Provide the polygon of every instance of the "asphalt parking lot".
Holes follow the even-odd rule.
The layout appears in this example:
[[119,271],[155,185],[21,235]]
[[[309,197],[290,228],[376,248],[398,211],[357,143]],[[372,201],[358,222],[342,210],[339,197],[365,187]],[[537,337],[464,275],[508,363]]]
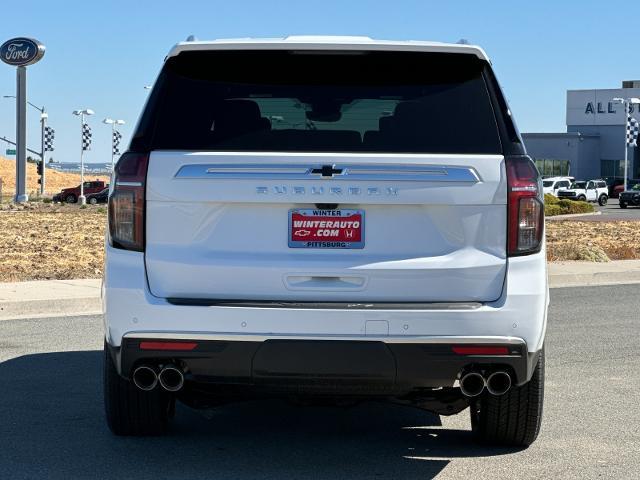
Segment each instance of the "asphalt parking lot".
[[640,478],[640,417],[638,383],[640,364],[638,325],[638,285],[553,289],[547,339],[547,374],[545,416],[539,440],[527,450],[480,447],[472,442],[467,411],[457,416],[441,418],[415,409],[372,403],[350,408],[292,406],[283,402],[251,402],[219,408],[207,416],[180,406],[168,436],[157,438],[116,438],[109,433],[103,419],[101,384],[102,319],[95,316],[0,321],[0,416],[0,479],[40,478],[55,479],[81,478],[180,479],[280,479],[285,478],[328,479],[523,478]]
[[594,204],[597,212],[598,210],[602,214],[594,216],[574,217],[575,220],[586,221],[640,221],[640,207],[629,207],[625,209],[620,209],[618,199],[609,199],[607,205],[601,207],[597,204]]

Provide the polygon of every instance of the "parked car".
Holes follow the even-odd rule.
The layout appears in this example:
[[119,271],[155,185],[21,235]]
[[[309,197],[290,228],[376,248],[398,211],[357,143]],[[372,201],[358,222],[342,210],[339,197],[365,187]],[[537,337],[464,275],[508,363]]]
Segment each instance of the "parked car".
[[90,204],[107,203],[109,191],[109,186],[99,192],[87,195],[86,198],[86,202]]
[[608,188],[606,182],[603,180],[591,180],[587,181],[577,181],[571,184],[569,188],[558,192],[558,198],[563,199],[567,199],[581,201],[596,202],[602,206],[606,205],[608,200]]
[[543,190],[544,194],[551,194],[557,197],[559,191],[569,188],[573,180],[568,177],[552,177],[548,178],[543,178]]
[[619,200],[619,204],[620,208],[627,208],[627,206],[640,206],[640,182],[634,185],[630,190],[620,193]]
[[[620,179],[618,184],[609,189],[613,191],[613,198],[618,198],[620,194],[624,191],[624,186],[623,181],[624,180]],[[628,179],[627,182],[627,188],[631,188],[633,186],[637,184],[640,184],[640,179]]]
[[[119,435],[161,434],[173,415],[176,400],[201,409],[234,399],[274,397],[400,401],[448,416],[469,408],[473,432],[483,442],[527,446],[536,439],[541,423],[544,383],[544,334],[549,300],[546,270],[543,193],[537,168],[526,152],[486,53],[477,46],[423,42],[385,42],[343,37],[290,37],[283,39],[178,43],[169,53],[146,104],[129,149],[117,163],[110,199],[103,294],[105,332],[104,367],[106,420],[111,431]],[[464,114],[464,134],[459,134],[461,110]]]
[[[53,196],[53,201],[57,202],[76,203],[81,193],[80,184],[79,186],[64,189],[59,193]],[[103,181],[98,180],[94,181],[88,181],[84,182],[84,189],[85,199],[90,194],[101,192],[103,190],[109,186]]]

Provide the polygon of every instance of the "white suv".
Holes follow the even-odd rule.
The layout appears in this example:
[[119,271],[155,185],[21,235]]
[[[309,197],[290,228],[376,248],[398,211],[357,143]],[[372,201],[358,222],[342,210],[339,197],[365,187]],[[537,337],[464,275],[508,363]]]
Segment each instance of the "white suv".
[[595,202],[602,206],[606,205],[608,201],[608,186],[604,180],[591,180],[587,181],[574,181],[569,188],[562,190],[557,193],[558,198],[563,199],[567,199],[580,201]]
[[541,180],[525,149],[485,53],[476,46],[418,42],[375,41],[358,37],[290,37],[280,40],[232,40],[180,43],[170,51],[145,107],[129,147],[116,166],[110,199],[103,298],[105,315],[105,402],[108,425],[116,435],[153,435],[164,430],[178,400],[191,407],[208,408],[243,397],[329,398],[340,402],[381,399],[417,406],[447,416],[471,407],[471,427],[481,441],[526,446],[535,440],[541,424],[544,376],[544,337],[548,303]]

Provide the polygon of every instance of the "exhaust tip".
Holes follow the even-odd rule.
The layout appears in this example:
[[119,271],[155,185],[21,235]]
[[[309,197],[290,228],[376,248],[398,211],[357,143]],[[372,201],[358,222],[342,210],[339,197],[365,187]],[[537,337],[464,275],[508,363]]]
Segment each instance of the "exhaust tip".
[[487,379],[487,389],[490,394],[498,396],[505,394],[511,387],[512,384],[511,377],[508,372],[502,371],[498,371],[491,374]]
[[158,377],[154,369],[148,366],[144,365],[136,368],[133,373],[132,376],[133,381],[137,388],[144,391],[148,391],[153,390],[156,386],[158,382]]
[[184,383],[184,375],[180,369],[172,365],[163,368],[158,376],[159,381],[161,386],[166,390],[170,392],[177,392],[183,387]]
[[480,395],[483,391],[485,387],[485,381],[484,377],[480,374],[476,372],[471,372],[462,376],[460,380],[460,389],[463,394],[468,397],[474,397]]

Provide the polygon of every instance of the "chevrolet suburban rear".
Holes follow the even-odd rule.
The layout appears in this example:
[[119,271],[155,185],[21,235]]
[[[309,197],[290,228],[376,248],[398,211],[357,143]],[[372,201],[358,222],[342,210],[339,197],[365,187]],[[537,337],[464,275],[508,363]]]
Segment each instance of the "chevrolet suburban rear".
[[230,40],[180,43],[171,50],[152,90],[127,151],[116,165],[110,199],[103,295],[105,331],[105,404],[108,425],[116,435],[148,435],[165,431],[177,400],[194,408],[209,408],[242,398],[318,399],[355,402],[375,398],[410,405],[448,416],[469,408],[472,428],[480,441],[525,446],[536,440],[541,423],[544,377],[544,336],[548,302],[541,179],[524,146],[484,50],[471,45],[379,41],[358,37],[290,37],[280,40]]

